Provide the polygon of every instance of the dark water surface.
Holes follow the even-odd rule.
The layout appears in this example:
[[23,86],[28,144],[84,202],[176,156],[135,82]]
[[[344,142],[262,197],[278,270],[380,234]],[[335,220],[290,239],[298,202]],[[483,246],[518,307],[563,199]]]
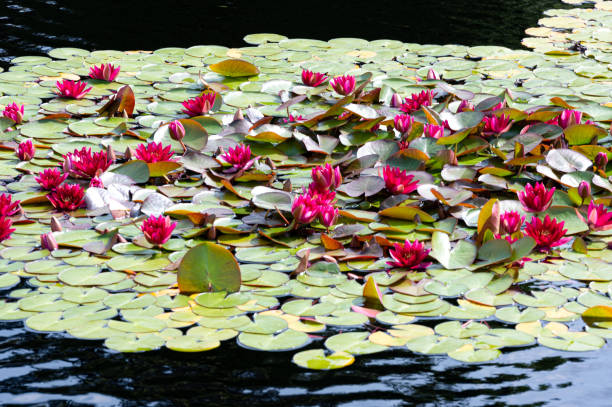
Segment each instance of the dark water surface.
[[301,1],[227,0],[174,0],[170,1],[142,0],[121,1],[117,0],[98,1],[88,0],[0,0],[0,32],[4,32],[0,46],[0,58],[5,62],[16,56],[41,54],[52,48],[69,46],[90,49],[141,49],[152,50],[168,46],[217,45],[236,47],[247,45],[241,40],[246,34],[264,32],[283,34],[289,37],[327,40],[338,37],[356,37],[370,40],[389,39],[427,44],[502,45],[518,49],[525,29],[536,25],[545,9],[570,7],[557,0],[403,0],[305,0]]
[[[98,341],[83,341],[25,331],[21,322],[0,323],[0,405],[80,406],[85,405],[116,406],[241,406],[245,405],[346,406],[410,405],[431,406],[611,406],[612,402],[609,380],[612,355],[607,345],[600,351],[581,354],[555,351],[542,347],[507,350],[495,362],[473,365],[456,362],[445,356],[421,356],[404,350],[359,357],[353,366],[339,371],[325,372],[307,371],[290,363],[292,353],[268,353],[243,350],[230,340],[216,350],[202,353],[185,354],[165,350],[140,354],[117,354],[104,349]],[[244,35],[256,32],[272,32],[294,37],[326,39],[348,36],[372,39],[384,38],[423,43],[493,44],[519,48],[526,28],[535,25],[545,9],[564,7],[556,0],[516,0],[512,1],[448,0],[304,1],[300,2],[175,0],[171,1],[58,1],[22,1],[0,0],[0,59],[5,63],[15,56],[41,54],[55,47],[70,46],[91,49],[145,49],[202,44],[241,46]]]

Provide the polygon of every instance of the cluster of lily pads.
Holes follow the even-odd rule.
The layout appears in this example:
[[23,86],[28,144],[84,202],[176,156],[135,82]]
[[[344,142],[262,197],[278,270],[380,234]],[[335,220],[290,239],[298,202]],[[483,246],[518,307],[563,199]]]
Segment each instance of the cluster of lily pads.
[[296,351],[293,362],[312,369],[341,368],[354,362],[354,356],[396,349],[449,356],[461,361],[485,361],[497,358],[502,348],[538,344],[556,349],[582,351],[599,349],[612,334],[612,224],[610,175],[612,107],[606,105],[612,91],[604,74],[591,75],[593,63],[578,50],[514,51],[501,47],[434,46],[343,38],[326,41],[290,39],[274,34],[253,34],[244,39],[253,46],[235,49],[213,46],[122,52],[64,48],[51,50],[48,56],[17,57],[8,71],[0,73],[0,137],[0,194],[1,320],[24,320],[27,327],[39,332],[63,332],[75,338],[101,340],[108,349],[129,352],[166,348],[190,352],[210,350],[235,337],[240,346],[263,351]]

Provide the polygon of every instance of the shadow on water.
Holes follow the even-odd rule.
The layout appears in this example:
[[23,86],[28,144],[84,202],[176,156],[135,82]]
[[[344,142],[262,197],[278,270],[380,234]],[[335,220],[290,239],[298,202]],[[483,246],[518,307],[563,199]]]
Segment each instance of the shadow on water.
[[248,33],[272,32],[286,35],[293,38],[312,38],[326,40],[337,37],[356,37],[368,39],[392,39],[408,42],[436,44],[497,45],[519,48],[526,28],[535,25],[545,9],[569,7],[558,0],[405,0],[380,0],[374,1],[352,0],[289,2],[255,0],[247,1],[216,0],[212,1],[177,0],[172,1],[140,0],[106,2],[75,0],[3,0],[5,6],[0,9],[0,26],[5,35],[0,48],[0,58],[6,62],[13,56],[41,54],[52,48],[68,46],[90,49],[143,49],[152,50],[169,46],[186,47],[201,44],[237,47],[244,46],[243,37]]

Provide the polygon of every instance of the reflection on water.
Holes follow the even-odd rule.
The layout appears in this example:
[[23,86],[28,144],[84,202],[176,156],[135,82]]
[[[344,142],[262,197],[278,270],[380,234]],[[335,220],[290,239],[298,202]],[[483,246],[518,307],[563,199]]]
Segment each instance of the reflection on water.
[[181,353],[164,350],[139,354],[118,354],[103,349],[97,341],[82,341],[24,331],[20,322],[0,324],[0,399],[3,405],[28,405],[56,400],[71,401],[70,405],[131,406],[201,405],[204,400],[210,405],[288,405],[311,406],[329,405],[348,406],[406,405],[437,406],[577,406],[588,396],[589,406],[609,406],[607,386],[601,380],[607,376],[612,357],[607,349],[583,354],[554,351],[543,347],[533,347],[507,351],[493,363],[479,364],[466,364],[454,361],[446,356],[424,356],[400,350],[357,358],[355,365],[341,370],[326,372],[304,370],[290,363],[292,353],[268,353],[245,350],[228,341],[219,349],[202,353]]
[[6,6],[0,8],[0,32],[5,33],[0,44],[0,58],[7,62],[12,56],[40,54],[54,47],[69,46],[90,49],[155,49],[168,46],[189,46],[201,44],[213,44],[237,47],[245,45],[242,39],[247,33],[272,32],[296,38],[313,38],[325,40],[337,37],[356,37],[368,39],[393,39],[409,42],[437,44],[458,43],[468,45],[493,44],[519,48],[526,28],[535,25],[545,9],[569,7],[558,0],[409,0],[405,1],[389,0],[311,0],[304,2],[214,0],[206,1],[183,0],[163,1],[139,0],[106,2],[75,0],[1,0]]

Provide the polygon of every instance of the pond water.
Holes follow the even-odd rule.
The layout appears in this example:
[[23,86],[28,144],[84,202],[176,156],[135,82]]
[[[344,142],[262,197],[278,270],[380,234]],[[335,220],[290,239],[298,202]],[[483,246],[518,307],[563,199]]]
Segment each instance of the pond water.
[[[556,351],[534,346],[505,352],[493,362],[473,365],[457,362],[445,356],[424,356],[405,351],[386,352],[371,356],[358,357],[354,365],[339,371],[320,372],[301,369],[290,362],[293,352],[267,353],[244,350],[230,340],[219,349],[203,353],[179,353],[165,350],[140,354],[118,354],[106,350],[96,341],[88,342],[26,331],[21,322],[1,322],[0,327],[0,405],[72,405],[129,406],[202,405],[267,405],[274,404],[308,406],[414,405],[431,406],[574,406],[588,400],[590,406],[610,406],[607,386],[601,380],[607,376],[612,357],[607,344],[602,350],[583,354]],[[385,38],[422,43],[496,44],[519,48],[525,27],[534,26],[544,9],[563,6],[556,0],[521,0],[492,2],[459,0],[426,0],[361,2],[347,1],[301,3],[291,10],[272,2],[212,1],[195,5],[193,1],[174,1],[172,10],[164,2],[140,1],[101,3],[76,1],[6,1],[0,22],[5,38],[0,49],[0,57],[5,63],[15,56],[40,54],[53,47],[72,46],[90,49],[152,49],[168,46],[189,46],[195,44],[218,44],[241,47],[244,35],[254,32],[275,32],[294,37],[327,39],[346,35],[370,39]],[[418,322],[434,326],[436,320]]]

